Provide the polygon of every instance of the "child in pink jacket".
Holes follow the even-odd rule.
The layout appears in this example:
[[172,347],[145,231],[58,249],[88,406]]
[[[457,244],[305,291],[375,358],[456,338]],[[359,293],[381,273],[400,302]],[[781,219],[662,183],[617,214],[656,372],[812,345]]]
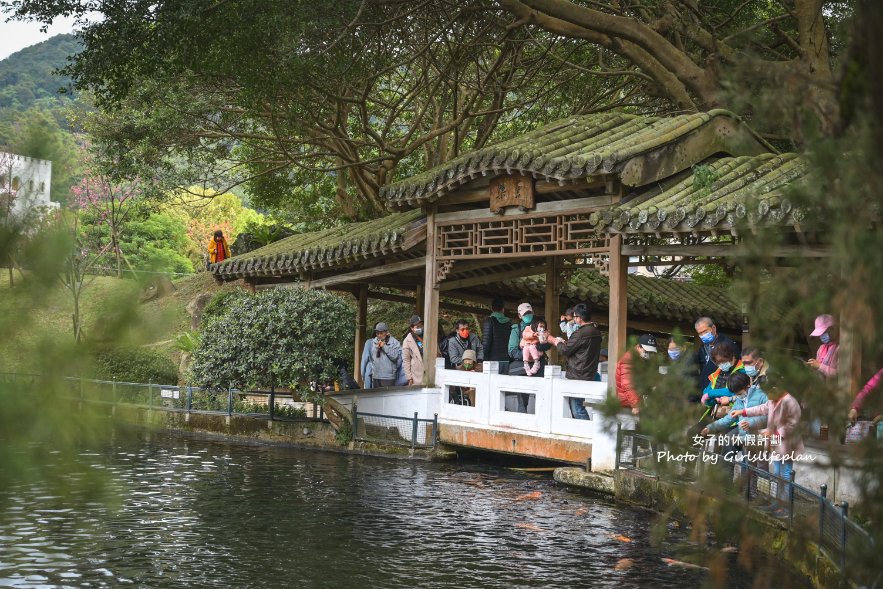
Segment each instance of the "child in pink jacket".
[[[769,400],[765,403],[752,407],[731,412],[732,418],[767,415],[767,426],[760,434],[768,437],[770,457],[770,473],[790,482],[793,469],[794,456],[804,453],[804,445],[798,429],[801,416],[801,409],[797,400],[786,391],[768,381],[766,391]],[[778,498],[783,501],[789,497],[789,485],[776,485]],[[773,512],[776,515],[784,515],[784,509],[780,508]]]

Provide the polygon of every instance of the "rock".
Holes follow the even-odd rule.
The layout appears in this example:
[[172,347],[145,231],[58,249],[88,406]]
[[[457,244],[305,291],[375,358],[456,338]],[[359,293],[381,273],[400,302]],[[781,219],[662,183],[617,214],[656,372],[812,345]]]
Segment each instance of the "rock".
[[140,294],[139,299],[142,303],[163,297],[174,292],[176,288],[168,277],[169,276],[161,275],[153,278],[145,285]]
[[588,489],[599,492],[613,494],[614,492],[614,478],[600,473],[588,472],[584,469],[580,467],[562,467],[556,469],[553,473],[554,480],[562,484]]
[[196,329],[199,327],[204,309],[205,307],[212,297],[212,293],[202,293],[198,295],[187,304],[186,309],[191,317],[191,328]]

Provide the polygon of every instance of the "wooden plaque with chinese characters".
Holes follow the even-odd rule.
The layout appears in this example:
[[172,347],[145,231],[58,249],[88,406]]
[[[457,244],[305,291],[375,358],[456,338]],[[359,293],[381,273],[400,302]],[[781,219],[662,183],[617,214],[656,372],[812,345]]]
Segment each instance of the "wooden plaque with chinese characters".
[[490,212],[500,212],[507,206],[518,206],[524,210],[534,209],[534,188],[533,179],[529,176],[500,176],[491,180],[489,186]]

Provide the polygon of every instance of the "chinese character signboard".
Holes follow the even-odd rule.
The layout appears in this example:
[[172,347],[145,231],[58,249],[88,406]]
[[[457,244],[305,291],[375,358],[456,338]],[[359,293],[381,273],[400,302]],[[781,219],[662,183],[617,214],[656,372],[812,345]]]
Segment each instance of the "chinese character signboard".
[[495,213],[500,212],[507,206],[518,206],[523,210],[534,209],[534,190],[533,179],[528,176],[502,176],[490,180],[489,190],[490,210]]

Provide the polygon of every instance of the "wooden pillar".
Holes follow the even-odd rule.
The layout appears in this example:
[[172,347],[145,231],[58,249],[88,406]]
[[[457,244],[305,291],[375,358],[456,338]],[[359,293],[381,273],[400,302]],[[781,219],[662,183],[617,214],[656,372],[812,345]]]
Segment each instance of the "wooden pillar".
[[360,383],[364,385],[362,381],[363,376],[361,372],[361,357],[367,334],[367,325],[368,285],[363,283],[359,285],[359,288],[356,294],[357,298],[356,333],[355,332],[354,353],[355,362],[354,365],[354,378]]
[[[545,316],[549,333],[558,336],[562,335],[559,328],[560,310],[561,270],[561,258],[557,256],[549,256],[546,271],[545,299],[544,304],[544,316]],[[548,351],[550,364],[557,364],[558,360],[557,348],[553,347]]]
[[615,367],[620,355],[624,352],[627,342],[627,291],[628,257],[622,255],[622,235],[616,235],[610,238],[609,267],[609,321],[608,356],[609,360],[608,379],[610,386],[614,386]]
[[416,286],[415,293],[416,302],[415,309],[415,313],[423,317],[425,305],[425,298],[424,296],[425,288],[424,284],[419,284]]
[[424,377],[423,384],[429,386],[435,384],[435,362],[438,351],[439,291],[437,281],[437,258],[435,215],[436,209],[433,205],[427,215],[426,254],[426,266],[423,293],[424,300],[423,315],[425,329],[424,334]]
[[862,343],[860,336],[846,317],[841,313],[840,320],[840,346],[838,354],[837,381],[838,390],[844,391],[844,397],[851,400],[864,384],[861,380]]

